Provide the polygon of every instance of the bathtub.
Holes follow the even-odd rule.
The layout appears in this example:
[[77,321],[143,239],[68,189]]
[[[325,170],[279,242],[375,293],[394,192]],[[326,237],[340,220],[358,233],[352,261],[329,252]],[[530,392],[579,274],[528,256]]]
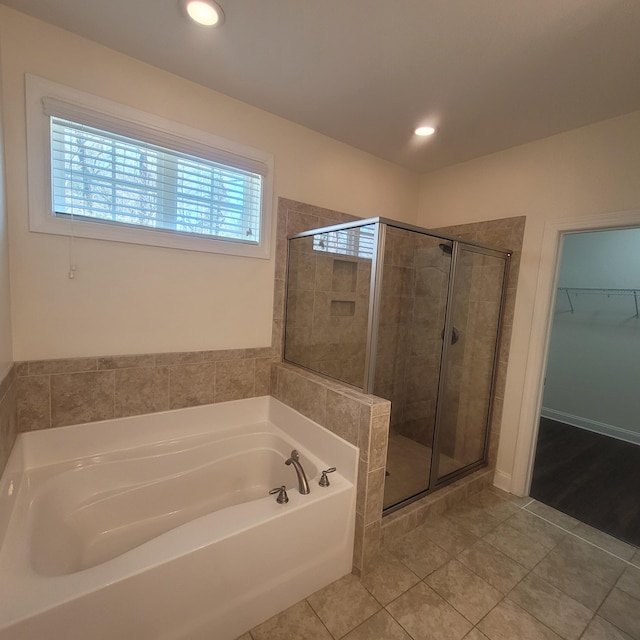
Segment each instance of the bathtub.
[[[263,397],[28,433],[18,437],[0,484],[0,640],[72,638],[158,640],[232,640],[271,616],[351,571],[358,449],[273,398]],[[312,489],[309,495],[300,495],[294,468],[284,462],[296,448]],[[289,502],[279,505],[268,490],[286,484]],[[318,486],[321,470],[335,466],[328,488]]]

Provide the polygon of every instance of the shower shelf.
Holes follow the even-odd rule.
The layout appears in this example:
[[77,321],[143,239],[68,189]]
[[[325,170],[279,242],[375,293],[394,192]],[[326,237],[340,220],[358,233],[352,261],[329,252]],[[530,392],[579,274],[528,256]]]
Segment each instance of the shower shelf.
[[640,289],[603,288],[587,288],[565,287],[558,287],[558,292],[565,292],[570,307],[571,313],[574,313],[574,307],[571,295],[579,296],[580,295],[604,295],[608,297],[613,296],[626,296],[633,297],[635,306],[635,316],[640,318],[639,303]]

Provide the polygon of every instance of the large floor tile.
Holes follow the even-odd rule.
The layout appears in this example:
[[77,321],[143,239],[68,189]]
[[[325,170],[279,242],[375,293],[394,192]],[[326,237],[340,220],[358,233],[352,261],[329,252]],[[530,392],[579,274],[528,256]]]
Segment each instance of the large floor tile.
[[578,602],[574,600],[550,584],[534,575],[530,574],[509,593],[508,598],[513,601],[563,638],[567,640],[577,640],[593,617],[593,612]]
[[614,588],[608,596],[601,607],[598,612],[599,615],[629,635],[635,640],[640,640],[640,600],[634,598],[620,589]]
[[590,526],[584,523],[579,523],[572,532],[576,535],[625,560],[630,560],[636,552],[636,548],[631,545]]
[[508,521],[499,526],[483,538],[484,541],[490,544],[509,557],[529,569],[533,568],[543,557],[549,553],[549,549],[543,545],[527,535],[509,525]]
[[476,626],[465,636],[464,636],[463,640],[488,640],[487,636],[480,631]]
[[533,514],[525,509],[522,509],[506,521],[512,527],[533,539],[549,549],[553,549],[556,546],[568,535],[566,531],[542,518]]
[[622,631],[599,616],[596,615],[588,626],[580,640],[632,640],[631,637]]
[[566,530],[571,531],[579,524],[579,521],[574,518],[543,503],[534,500],[526,506],[526,510],[537,515]]
[[527,496],[523,497],[520,497],[502,490],[494,486],[492,486],[487,489],[487,491],[501,498],[514,504],[519,507],[523,507],[527,505],[533,501],[533,499]]
[[491,640],[559,640],[559,636],[517,605],[509,600],[504,600],[491,611],[478,625],[479,629]]
[[331,635],[306,601],[303,600],[251,630],[252,640],[333,640]]
[[483,617],[501,600],[502,596],[500,592],[456,560],[452,560],[429,576],[425,582],[466,618],[475,625]]
[[362,576],[361,581],[363,585],[382,605],[386,605],[420,581],[419,577],[389,551],[383,550],[373,561],[367,573]]
[[578,538],[568,536],[553,552],[561,554],[569,561],[581,566],[603,580],[612,587],[622,574],[627,565],[623,560],[593,545]]
[[634,566],[628,565],[616,584],[616,587],[624,591],[630,595],[640,600],[640,569]]
[[447,562],[451,557],[446,551],[431,541],[419,527],[387,545],[390,551],[398,558],[412,571],[422,579]]
[[458,556],[458,560],[503,594],[506,593],[526,575],[527,569],[505,555],[494,547],[481,540]]
[[[482,537],[497,526],[513,512],[504,515],[504,517],[499,517],[492,513],[491,508],[486,508],[479,504],[467,500],[446,512],[446,517],[454,521],[478,537]],[[500,502],[507,504],[504,500]],[[501,500],[497,497],[496,500]]]
[[472,627],[471,623],[467,620],[434,591],[422,581],[390,604],[387,609],[391,614],[411,636],[415,640],[460,640]]
[[393,618],[386,610],[381,610],[368,619],[344,637],[344,640],[412,640],[406,632]]
[[308,597],[307,600],[320,619],[335,638],[340,638],[353,629],[380,609],[380,605],[362,585],[357,577],[350,574],[331,584]]
[[556,549],[550,553],[534,568],[533,573],[548,582],[585,606],[595,612],[606,597],[612,587],[606,581],[585,569],[582,565],[572,561]]
[[456,555],[475,543],[479,538],[464,527],[453,520],[444,516],[436,516],[425,523],[421,528],[427,537],[452,555]]

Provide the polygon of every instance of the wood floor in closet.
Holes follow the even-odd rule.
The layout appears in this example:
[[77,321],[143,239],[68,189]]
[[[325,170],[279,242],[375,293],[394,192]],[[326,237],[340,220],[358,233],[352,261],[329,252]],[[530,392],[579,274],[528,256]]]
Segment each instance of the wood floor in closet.
[[640,546],[640,446],[541,417],[530,496],[581,521],[629,543]]

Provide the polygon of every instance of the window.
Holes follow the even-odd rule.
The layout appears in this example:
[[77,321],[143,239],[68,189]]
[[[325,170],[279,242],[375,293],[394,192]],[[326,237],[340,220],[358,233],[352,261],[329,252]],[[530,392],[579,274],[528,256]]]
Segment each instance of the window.
[[162,119],[36,78],[27,76],[27,115],[30,181],[30,227],[33,231],[267,258],[269,254],[269,222],[272,164],[270,155]]

